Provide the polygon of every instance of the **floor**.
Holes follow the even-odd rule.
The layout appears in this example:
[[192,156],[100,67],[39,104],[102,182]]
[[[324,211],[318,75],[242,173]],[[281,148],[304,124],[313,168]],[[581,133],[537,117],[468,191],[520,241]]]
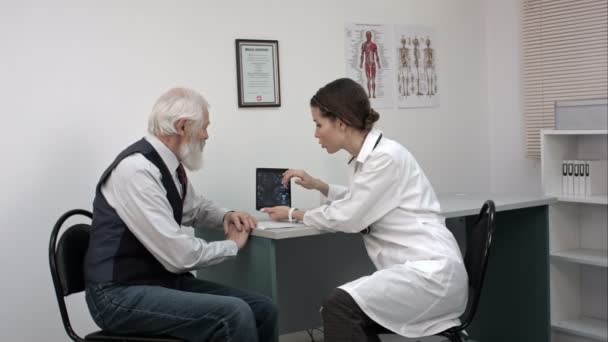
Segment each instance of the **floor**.
[[[381,342],[418,342],[416,341],[424,342],[441,342],[445,341],[445,338],[437,337],[433,337],[417,339],[410,339],[403,337],[392,335],[385,335],[381,337]],[[304,331],[280,336],[279,342],[312,342],[312,341],[307,332]],[[322,333],[316,330],[314,332],[314,342],[323,342]]]

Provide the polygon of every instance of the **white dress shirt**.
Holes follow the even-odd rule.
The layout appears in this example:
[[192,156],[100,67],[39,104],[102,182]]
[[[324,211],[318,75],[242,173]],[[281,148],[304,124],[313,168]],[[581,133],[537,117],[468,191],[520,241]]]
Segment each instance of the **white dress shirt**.
[[[167,198],[167,192],[162,183],[160,170],[141,154],[137,153],[125,158],[117,165],[101,188],[102,193],[110,206],[114,208],[127,227],[152,255],[170,272],[181,273],[221,262],[227,258],[236,256],[238,248],[234,241],[229,240],[210,242],[187,234],[174,219],[172,208]],[[224,216],[229,210],[220,208],[210,201],[201,196],[197,196],[189,181],[183,208],[182,225],[198,228],[215,228],[222,227]],[[175,154],[153,135],[144,138],[154,147],[173,176],[173,180],[181,197],[183,192],[176,172],[179,162]]]
[[371,225],[371,232],[363,237],[367,252],[377,270],[373,274],[355,280],[340,287],[349,293],[367,315],[381,325],[403,336],[412,337],[428,336],[459,324],[459,317],[467,307],[468,279],[459,248],[452,234],[444,225],[444,219],[440,214],[440,205],[429,181],[412,155],[400,144],[384,137],[374,146],[382,134],[379,130],[371,130],[368,135],[356,160],[352,162],[353,174],[349,188],[330,184],[326,205],[306,212],[303,220],[306,225],[355,234]]

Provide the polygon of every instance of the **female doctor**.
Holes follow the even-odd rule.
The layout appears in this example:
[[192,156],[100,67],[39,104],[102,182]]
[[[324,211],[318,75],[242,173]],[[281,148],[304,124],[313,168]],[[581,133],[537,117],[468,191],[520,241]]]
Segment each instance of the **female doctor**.
[[460,250],[452,234],[444,225],[445,220],[440,214],[440,206],[431,184],[410,152],[397,142],[389,139],[372,126],[380,117],[371,107],[366,91],[352,79],[342,78],[334,81],[319,89],[310,102],[313,121],[316,125],[315,135],[322,147],[332,154],[343,149],[353,156],[350,162],[353,174],[349,187],[327,184],[301,170],[288,170],[283,177],[284,185],[294,177],[295,183],[305,188],[319,190],[327,199],[327,203],[317,208],[305,211],[283,206],[261,209],[274,220],[289,219],[301,220],[307,225],[347,233],[362,233],[367,252],[378,271],[355,280],[336,288],[324,301],[321,311],[324,327],[325,342],[348,341],[380,341],[376,333],[386,329],[406,337],[418,337],[432,335],[459,324],[459,317],[466,309],[468,281]]

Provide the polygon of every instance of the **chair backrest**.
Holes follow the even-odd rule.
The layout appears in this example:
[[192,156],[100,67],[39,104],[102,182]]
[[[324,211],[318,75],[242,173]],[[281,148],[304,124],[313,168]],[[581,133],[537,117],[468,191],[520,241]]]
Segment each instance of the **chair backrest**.
[[59,218],[52,230],[49,245],[49,258],[50,268],[56,295],[61,314],[62,320],[66,331],[72,340],[77,341],[83,341],[83,339],[75,334],[71,326],[64,297],[84,290],[84,259],[88,245],[90,224],[85,224],[81,223],[73,225],[66,229],[57,243],[57,238],[64,223],[72,216],[81,215],[92,218],[91,212],[80,209],[75,209],[67,212]]
[[486,272],[490,249],[492,242],[495,225],[495,206],[493,200],[487,200],[483,205],[472,228],[467,235],[467,248],[464,262],[468,274],[470,291],[469,296],[469,303],[467,313],[463,319],[460,329],[465,329],[470,323],[474,316],[478,306],[483,285]]

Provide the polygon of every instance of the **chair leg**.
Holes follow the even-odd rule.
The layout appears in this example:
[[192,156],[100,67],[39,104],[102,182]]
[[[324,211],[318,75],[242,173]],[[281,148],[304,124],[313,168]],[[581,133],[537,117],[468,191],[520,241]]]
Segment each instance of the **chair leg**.
[[461,335],[459,332],[450,332],[445,335],[449,340],[451,342],[463,342]]

